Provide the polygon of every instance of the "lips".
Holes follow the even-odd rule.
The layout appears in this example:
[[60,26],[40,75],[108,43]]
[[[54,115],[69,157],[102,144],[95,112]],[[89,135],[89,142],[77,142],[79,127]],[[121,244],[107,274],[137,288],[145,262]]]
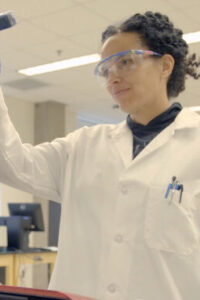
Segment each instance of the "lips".
[[125,94],[129,89],[130,88],[123,88],[125,89],[114,90],[112,91],[112,95],[117,98],[118,97],[119,97]]

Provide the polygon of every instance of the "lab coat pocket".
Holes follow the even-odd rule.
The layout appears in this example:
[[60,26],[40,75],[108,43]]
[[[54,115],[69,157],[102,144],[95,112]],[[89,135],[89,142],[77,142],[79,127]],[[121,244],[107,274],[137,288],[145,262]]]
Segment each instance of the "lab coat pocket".
[[155,186],[150,188],[147,197],[147,201],[145,221],[145,239],[149,247],[154,248],[160,250],[171,252],[181,255],[190,255],[195,249],[199,245],[198,233],[193,220],[192,201],[192,197],[189,193],[183,192],[182,198],[182,202],[179,204],[179,191],[175,191],[173,197],[172,201],[164,198],[165,194],[165,188]]

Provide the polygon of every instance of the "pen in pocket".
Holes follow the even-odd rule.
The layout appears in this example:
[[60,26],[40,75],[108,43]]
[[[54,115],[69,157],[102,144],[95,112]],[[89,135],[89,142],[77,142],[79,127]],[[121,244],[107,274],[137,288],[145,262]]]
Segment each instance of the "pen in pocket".
[[165,199],[169,199],[169,203],[171,203],[173,200],[174,194],[176,189],[177,190],[179,191],[179,203],[183,202],[182,201],[183,188],[183,184],[182,184],[178,181],[176,176],[173,176],[172,179],[171,183],[169,183],[165,194]]

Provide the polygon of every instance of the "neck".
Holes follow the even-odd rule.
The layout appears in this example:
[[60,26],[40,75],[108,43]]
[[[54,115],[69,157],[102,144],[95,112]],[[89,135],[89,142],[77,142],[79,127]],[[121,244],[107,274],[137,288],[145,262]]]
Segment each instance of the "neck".
[[141,125],[146,125],[152,120],[159,115],[165,111],[170,107],[170,104],[167,98],[163,101],[160,98],[158,102],[157,100],[157,106],[155,102],[154,104],[150,103],[150,105],[143,107],[141,110],[130,114],[131,119],[138,123],[143,124]]

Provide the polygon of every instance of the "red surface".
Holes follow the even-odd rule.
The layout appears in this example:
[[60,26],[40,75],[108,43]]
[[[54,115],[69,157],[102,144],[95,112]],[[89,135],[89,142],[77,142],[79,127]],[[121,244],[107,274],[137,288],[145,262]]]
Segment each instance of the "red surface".
[[96,300],[91,298],[90,298],[79,295],[77,295],[69,293],[66,294],[61,292],[48,290],[37,289],[18,287],[8,286],[4,285],[0,285],[0,295],[1,293],[1,292],[8,293],[11,295],[13,294],[24,295],[37,296],[44,297],[48,297],[54,299],[73,300]]

